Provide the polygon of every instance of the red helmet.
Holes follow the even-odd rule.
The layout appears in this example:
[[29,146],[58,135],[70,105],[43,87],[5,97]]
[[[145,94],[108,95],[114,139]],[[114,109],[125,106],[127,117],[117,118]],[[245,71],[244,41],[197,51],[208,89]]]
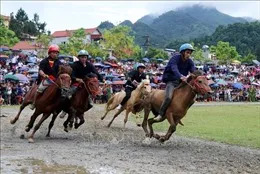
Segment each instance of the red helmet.
[[59,54],[59,46],[57,45],[51,45],[48,50],[48,54],[51,52],[58,52]]

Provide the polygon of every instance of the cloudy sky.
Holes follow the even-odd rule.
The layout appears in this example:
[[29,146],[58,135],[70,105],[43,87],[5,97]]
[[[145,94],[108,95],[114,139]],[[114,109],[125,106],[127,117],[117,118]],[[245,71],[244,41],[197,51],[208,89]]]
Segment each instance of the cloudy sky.
[[199,4],[210,7],[215,7],[220,11],[235,17],[243,17],[245,16],[254,18],[260,20],[260,1],[184,1],[95,1],[44,1],[39,1],[35,2],[31,1],[7,1],[1,0],[1,14],[8,15],[12,12],[16,13],[19,8],[23,8],[31,20],[34,13],[39,13],[41,23],[44,21],[48,24],[46,28],[52,32],[57,30],[76,29],[81,27],[86,28],[96,27],[103,21],[107,20],[115,24],[117,24],[127,19],[134,22],[143,16],[151,13],[158,14],[184,6],[189,6],[195,4]]

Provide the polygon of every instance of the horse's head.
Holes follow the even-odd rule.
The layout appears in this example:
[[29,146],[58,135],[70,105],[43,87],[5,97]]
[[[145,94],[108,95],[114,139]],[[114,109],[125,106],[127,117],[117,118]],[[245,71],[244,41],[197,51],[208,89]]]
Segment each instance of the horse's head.
[[72,72],[72,68],[69,66],[64,65],[60,65],[59,68],[58,77],[57,81],[56,81],[59,86],[61,90],[61,96],[65,98],[70,98],[71,96],[70,92],[71,78],[70,76]]
[[138,85],[137,90],[138,88],[141,92],[142,93],[145,95],[151,92],[151,88],[152,89],[150,84],[150,80],[149,79],[146,79],[142,80],[142,82]]
[[203,94],[209,93],[207,94],[212,94],[213,92],[210,87],[208,83],[207,77],[203,75],[203,72],[198,70],[196,71],[190,75],[190,76],[187,81],[189,83],[190,83],[195,91],[195,92],[205,95]]
[[65,98],[69,98],[71,97],[70,88],[71,82],[71,78],[69,74],[65,73],[61,74],[58,77],[57,81],[56,81],[59,86],[61,90],[61,96]]
[[98,79],[96,74],[91,73],[87,75],[84,79],[85,85],[86,85],[86,89],[90,95],[96,96],[96,95],[100,94],[99,83]]

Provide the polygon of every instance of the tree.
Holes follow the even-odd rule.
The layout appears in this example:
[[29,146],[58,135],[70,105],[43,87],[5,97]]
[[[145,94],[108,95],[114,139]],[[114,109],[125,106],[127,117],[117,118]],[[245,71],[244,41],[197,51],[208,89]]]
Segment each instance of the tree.
[[219,41],[217,44],[216,49],[213,47],[211,47],[212,50],[215,49],[215,52],[213,52],[217,55],[216,56],[219,61],[219,63],[223,64],[230,63],[232,60],[237,59],[239,54],[238,53],[236,50],[236,47],[232,46],[229,45],[229,42],[227,42]]
[[104,40],[100,42],[104,49],[112,49],[113,51],[114,56],[118,58],[129,58],[139,54],[137,53],[141,50],[134,42],[134,37],[130,35],[131,30],[129,27],[125,26],[121,26],[119,25],[109,30],[105,30],[103,36]]
[[243,63],[251,63],[253,62],[251,61],[256,59],[256,56],[251,53],[250,52],[247,56],[243,57],[242,56],[239,60]]
[[12,12],[10,15],[11,18],[10,19],[9,29],[13,30],[20,39],[25,39],[26,34],[28,35],[37,36],[41,34],[44,34],[45,32],[46,23],[40,23],[39,20],[39,16],[36,12],[34,15],[33,19],[31,20],[29,20],[28,16],[25,11],[21,8],[17,11],[15,17]]
[[88,51],[91,56],[96,57],[103,57],[105,56],[105,52],[101,49],[97,43],[93,43],[89,44],[86,43],[86,34],[84,29],[82,28],[81,28],[72,33],[72,35],[68,40],[68,42],[64,44],[60,44],[60,50],[61,54],[67,54],[77,56],[77,55],[79,51],[84,49]]
[[149,58],[157,58],[168,59],[168,54],[161,49],[157,49],[157,48],[150,47],[147,52],[145,56]]
[[18,39],[13,31],[4,26],[3,20],[4,19],[0,18],[0,45],[4,45],[5,46],[10,47],[14,46],[18,41],[19,43],[19,39]]
[[48,35],[44,34],[40,35],[39,35],[36,41],[40,48],[41,48],[38,52],[38,57],[41,57],[42,58],[47,56],[47,52],[49,44],[52,40],[52,37]]
[[204,58],[202,49],[199,47],[200,45],[198,47],[194,46],[195,51],[193,51],[192,56],[193,58],[194,56],[194,60],[199,60],[197,61],[204,62],[205,60],[205,58]]

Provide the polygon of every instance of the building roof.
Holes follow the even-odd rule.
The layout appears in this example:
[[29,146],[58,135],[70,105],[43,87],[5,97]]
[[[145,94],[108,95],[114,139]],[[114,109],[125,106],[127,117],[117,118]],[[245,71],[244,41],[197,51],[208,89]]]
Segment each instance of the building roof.
[[[65,30],[61,31],[56,31],[51,35],[55,38],[60,37],[69,37],[73,34],[72,33],[76,31],[77,30]],[[85,33],[88,34],[88,33],[91,34],[95,31],[98,31],[100,34],[101,36],[101,32],[97,29],[99,28],[87,28],[89,29],[85,29]]]
[[4,20],[8,20],[9,21],[10,20],[10,16],[1,15],[1,16]]
[[26,41],[21,41],[19,42],[12,47],[13,50],[21,50],[19,49],[24,50],[32,50],[39,49],[39,47],[34,43]]

